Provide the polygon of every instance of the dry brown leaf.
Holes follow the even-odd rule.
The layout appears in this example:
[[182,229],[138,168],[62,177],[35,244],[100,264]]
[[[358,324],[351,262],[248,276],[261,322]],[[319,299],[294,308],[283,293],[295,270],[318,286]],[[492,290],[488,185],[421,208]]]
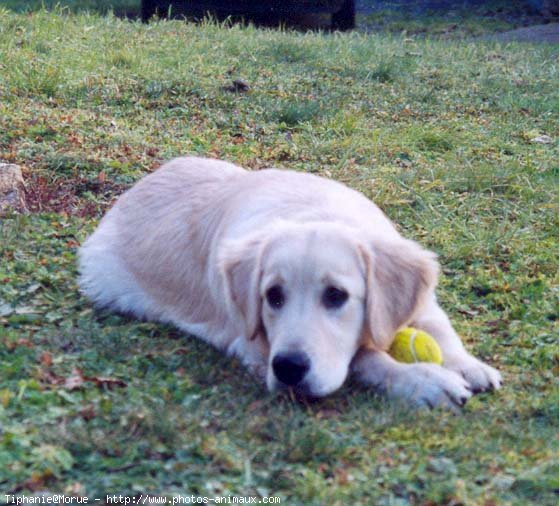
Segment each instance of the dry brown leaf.
[[92,382],[99,388],[104,387],[111,389],[114,387],[126,387],[127,383],[120,379],[107,377],[86,377],[85,380]]
[[82,418],[87,421],[88,421],[96,417],[96,413],[93,404],[89,404],[80,409],[79,413]]
[[51,353],[47,351],[43,351],[40,356],[40,363],[44,366],[49,367],[52,365],[53,361],[52,355]]
[[47,369],[41,369],[39,372],[39,380],[43,383],[50,385],[59,385],[64,383],[65,379],[55,374],[51,371]]

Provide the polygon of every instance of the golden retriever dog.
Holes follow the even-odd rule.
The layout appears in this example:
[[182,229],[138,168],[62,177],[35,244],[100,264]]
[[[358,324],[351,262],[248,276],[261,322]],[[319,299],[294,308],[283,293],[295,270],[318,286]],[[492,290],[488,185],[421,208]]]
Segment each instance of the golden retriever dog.
[[[227,162],[193,157],[173,159],[122,195],[79,251],[80,287],[96,304],[145,319],[169,322],[237,358],[266,382],[269,391],[287,388],[311,397],[325,396],[339,388],[349,374],[389,396],[419,406],[462,406],[474,392],[500,388],[500,372],[468,354],[435,297],[438,269],[435,255],[401,236],[381,210],[361,194],[337,182],[306,173],[274,169],[248,171]],[[428,363],[399,363],[386,353],[398,328],[410,325],[426,331],[438,341],[444,356],[444,366]]]

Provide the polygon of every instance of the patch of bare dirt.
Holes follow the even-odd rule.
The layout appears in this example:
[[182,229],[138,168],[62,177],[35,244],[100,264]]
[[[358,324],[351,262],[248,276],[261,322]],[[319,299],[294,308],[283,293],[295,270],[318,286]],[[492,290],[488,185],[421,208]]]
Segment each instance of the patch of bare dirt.
[[61,213],[83,217],[94,217],[104,212],[127,187],[124,185],[106,180],[102,174],[98,178],[93,180],[81,177],[66,179],[53,180],[42,175],[29,172],[25,173],[25,197],[28,209],[31,213],[48,212]]

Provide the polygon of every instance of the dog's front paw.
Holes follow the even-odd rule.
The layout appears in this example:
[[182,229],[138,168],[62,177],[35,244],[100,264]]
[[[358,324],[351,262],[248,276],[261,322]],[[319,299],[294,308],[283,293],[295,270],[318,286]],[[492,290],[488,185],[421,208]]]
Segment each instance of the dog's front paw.
[[388,381],[386,385],[386,391],[390,397],[407,401],[419,407],[445,407],[457,411],[459,407],[463,406],[472,395],[467,383],[460,375],[434,364],[417,363],[407,365]]
[[502,379],[501,374],[495,369],[469,354],[465,352],[453,357],[445,357],[444,367],[457,373],[463,377],[467,382],[471,390],[476,393],[499,389],[501,385]]
[[247,367],[250,372],[260,380],[264,382],[266,381],[267,371],[267,362],[264,353],[259,345],[259,343],[254,341],[249,341],[242,336],[240,336],[233,340],[227,349],[228,354],[236,357]]

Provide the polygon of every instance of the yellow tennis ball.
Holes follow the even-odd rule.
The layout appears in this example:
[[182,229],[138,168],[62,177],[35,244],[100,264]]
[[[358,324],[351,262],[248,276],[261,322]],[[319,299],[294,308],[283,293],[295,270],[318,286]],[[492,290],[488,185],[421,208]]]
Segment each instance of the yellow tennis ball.
[[441,365],[443,362],[442,352],[438,344],[432,336],[425,332],[411,327],[401,329],[396,334],[389,350],[389,354],[398,361],[407,363],[422,362],[431,362]]

